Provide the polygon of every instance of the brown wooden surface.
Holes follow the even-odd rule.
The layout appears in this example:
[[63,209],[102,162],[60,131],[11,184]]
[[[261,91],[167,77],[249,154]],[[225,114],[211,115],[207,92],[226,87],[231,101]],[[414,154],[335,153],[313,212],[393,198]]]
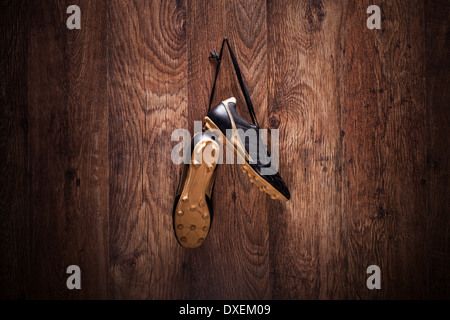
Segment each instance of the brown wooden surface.
[[[66,25],[68,1],[5,1],[1,6],[1,159],[0,298],[118,299],[343,299],[450,298],[449,129],[449,57],[448,26],[450,7],[446,1],[293,1],[225,1],[189,0],[78,1],[82,14],[82,30],[67,30]],[[228,36],[237,56],[260,122],[264,128],[280,129],[280,171],[291,190],[291,201],[284,203],[271,200],[248,181],[237,166],[220,165],[213,197],[214,218],[209,237],[199,249],[189,250],[179,247],[172,230],[172,207],[181,168],[170,161],[172,130],[179,128],[195,129],[192,122],[202,120],[207,110],[216,65],[208,59],[209,49],[219,49],[223,37]],[[235,95],[241,115],[249,118],[228,54],[225,52],[214,103]],[[82,272],[82,291],[66,289],[66,267],[79,264]],[[368,5],[378,4],[382,12],[382,30],[369,30],[366,26]],[[366,289],[367,267],[374,264],[381,267],[382,290]]]
[[0,173],[2,180],[0,187],[0,204],[1,208],[0,221],[0,297],[26,298],[29,284],[29,265],[30,227],[29,223],[28,160],[28,101],[27,97],[28,87],[28,26],[22,22],[27,19],[26,1],[8,1],[2,5],[0,12],[0,38],[2,42],[0,49],[0,102],[1,106],[0,121]]
[[325,3],[314,1],[309,2],[289,1],[281,3],[269,2],[268,12],[269,38],[269,125],[280,130],[281,173],[291,190],[291,200],[285,203],[270,202],[270,247],[271,273],[273,280],[273,293],[275,297],[294,299],[301,297],[313,299],[326,298],[341,298],[342,284],[347,282],[346,262],[343,254],[347,251],[345,197],[344,189],[347,182],[344,163],[344,140],[342,136],[345,104],[345,63],[343,51],[344,37],[345,6],[332,1]]
[[[347,43],[351,41],[353,46],[347,47],[346,56],[348,69],[347,86],[347,115],[346,126],[348,186],[347,214],[348,220],[349,275],[355,295],[360,298],[424,298],[427,292],[423,289],[426,285],[426,264],[424,214],[426,210],[426,194],[424,184],[426,165],[425,107],[424,74],[423,4],[416,2],[403,3],[390,1],[381,6],[384,13],[384,32],[370,33],[368,29],[356,28],[359,21],[366,16],[362,10],[370,5],[368,0],[348,7],[347,16],[348,26]],[[383,271],[384,289],[379,291],[359,291],[356,284],[367,277],[364,273],[367,264],[377,264]],[[368,250],[359,250],[363,246]]]
[[[267,299],[271,297],[269,284],[268,235],[267,210],[260,210],[266,207],[267,199],[248,179],[241,171],[239,166],[226,165],[219,167],[213,196],[214,208],[214,220],[208,239],[202,247],[190,253],[191,274],[193,286],[191,294],[195,299],[223,299],[229,297],[240,299]],[[208,58],[208,49],[220,49],[222,37],[228,36],[236,54],[242,58],[240,65],[243,75],[248,81],[248,89],[257,108],[257,118],[264,122],[267,105],[267,96],[266,77],[267,73],[265,3],[260,1],[201,1],[189,2],[188,10],[190,14],[188,22],[189,54],[189,123],[202,120],[208,110],[209,96],[215,72],[215,66]],[[233,96],[244,102],[227,50],[223,57],[224,65],[221,69],[217,85],[213,106],[220,102]],[[244,117],[248,118],[246,107],[241,103],[237,108]],[[236,20],[243,28],[236,27]]]
[[448,27],[441,22],[450,20],[450,2],[426,1],[425,6],[425,77],[427,130],[426,137],[427,141],[426,148],[427,156],[426,161],[427,175],[423,182],[426,187],[426,226],[427,274],[427,293],[430,298],[450,297],[450,251],[449,241],[450,237],[449,230],[450,187],[449,183],[450,175],[450,137],[449,130],[450,122],[449,115],[450,85],[450,62],[449,57],[450,53]]
[[[72,33],[65,26],[67,5],[59,1],[34,1],[29,4],[30,16],[29,64],[28,88],[29,132],[28,136],[30,177],[28,182],[30,197],[29,215],[31,244],[30,249],[30,272],[29,297],[34,298],[86,298],[107,297],[108,279],[108,168],[106,72],[106,12],[103,4],[95,1],[80,1],[78,6],[83,7],[83,29]],[[67,278],[66,269],[70,265],[77,265],[88,272],[83,273],[82,290],[68,291],[65,283]]]
[[[188,282],[189,274],[182,268],[187,252],[180,247],[172,233],[172,221],[171,214],[173,203],[172,195],[177,187],[178,169],[170,160],[172,146],[170,139],[173,129],[187,127],[187,60],[185,24],[186,10],[184,3],[171,1],[154,2],[142,1],[111,1],[108,10],[108,67],[109,135],[110,227],[109,231],[110,257],[110,298],[155,299],[186,298],[189,287],[179,285]],[[156,19],[147,19],[153,15]]]

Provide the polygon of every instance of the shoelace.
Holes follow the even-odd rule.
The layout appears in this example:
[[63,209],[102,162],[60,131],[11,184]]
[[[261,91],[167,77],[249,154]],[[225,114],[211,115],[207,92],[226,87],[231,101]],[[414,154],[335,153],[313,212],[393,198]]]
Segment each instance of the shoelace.
[[226,42],[230,55],[235,71],[239,83],[244,96],[251,119],[254,125],[260,128],[259,124],[257,120],[252,101],[243,80],[241,72],[235,55],[229,43],[227,38],[225,36],[221,48],[219,55],[216,50],[211,51],[211,55],[210,58],[217,60],[217,63],[215,77],[210,97],[208,112],[210,111],[214,96],[216,84],[221,64],[223,51]]

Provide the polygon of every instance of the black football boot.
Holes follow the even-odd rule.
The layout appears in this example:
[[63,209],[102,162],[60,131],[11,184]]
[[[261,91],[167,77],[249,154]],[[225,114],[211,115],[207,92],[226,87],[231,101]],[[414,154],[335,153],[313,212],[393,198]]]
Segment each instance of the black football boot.
[[191,144],[191,152],[184,166],[173,208],[173,224],[176,237],[181,246],[188,248],[195,248],[200,246],[204,241],[209,232],[212,220],[212,209],[211,198],[220,150],[219,144],[207,133],[198,133],[193,138]]
[[[234,150],[239,162],[243,163],[241,167],[243,172],[249,177],[251,182],[256,184],[260,190],[269,194],[272,199],[278,199],[286,201],[290,199],[290,193],[285,183],[278,173],[276,169],[272,168],[271,157],[270,151],[260,143],[259,126],[251,99],[243,79],[238,62],[227,38],[224,38],[219,55],[215,50],[211,52],[211,58],[217,60],[215,78],[212,89],[209,102],[209,111],[207,115],[204,119],[204,129],[209,130],[219,130],[219,138],[221,133],[227,144],[227,149]],[[239,115],[236,109],[236,98],[231,98],[221,103],[211,110],[217,80],[222,60],[225,45],[227,45],[231,60],[251,118],[253,123],[249,123]],[[245,132],[250,129],[256,133],[256,142],[247,141]],[[227,140],[227,129],[231,130],[232,134],[231,137],[232,141]]]
[[[259,133],[258,126],[248,122],[239,115],[236,109],[236,98],[231,98],[222,102],[210,111],[204,119],[204,128],[213,132],[220,130],[224,141],[226,141],[227,149],[231,148],[235,153],[240,162],[242,171],[249,177],[250,181],[258,186],[260,190],[269,194],[272,199],[277,199],[286,201],[290,199],[290,194],[288,188],[275,168],[271,168],[270,158],[270,150],[264,150],[265,146],[261,143]],[[245,139],[249,136],[244,134],[250,129],[255,133],[256,139]],[[228,129],[234,134],[226,134]]]

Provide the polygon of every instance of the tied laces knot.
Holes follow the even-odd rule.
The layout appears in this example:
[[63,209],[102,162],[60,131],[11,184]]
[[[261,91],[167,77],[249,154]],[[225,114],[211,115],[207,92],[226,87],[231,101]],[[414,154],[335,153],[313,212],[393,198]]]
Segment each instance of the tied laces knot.
[[214,59],[218,62],[220,61],[220,57],[215,48],[214,50],[210,51],[210,57],[208,58],[213,59]]

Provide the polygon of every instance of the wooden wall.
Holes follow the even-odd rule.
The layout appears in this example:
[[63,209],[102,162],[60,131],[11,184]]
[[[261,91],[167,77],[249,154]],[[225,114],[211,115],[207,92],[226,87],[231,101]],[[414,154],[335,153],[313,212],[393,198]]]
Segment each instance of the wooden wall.
[[[450,298],[449,73],[449,1],[407,1],[233,0],[75,1],[82,11],[82,30],[66,29],[67,7],[74,1],[52,0],[8,0],[1,3],[1,67],[0,167],[2,179],[0,194],[0,298],[113,299],[349,299]],[[228,36],[238,58],[262,126],[280,129],[280,172],[290,188],[292,199],[285,203],[271,200],[252,185],[236,166],[219,166],[214,195],[214,221],[210,234],[202,247],[191,251],[179,247],[173,233],[171,211],[181,168],[170,161],[172,130],[179,128],[193,129],[193,122],[205,116],[215,67],[208,57],[210,49],[219,48],[223,37]],[[236,95],[242,116],[249,118],[227,53],[225,54],[215,100],[219,101]],[[66,267],[73,264],[81,266],[82,290],[66,289]],[[366,26],[368,5],[378,4],[382,12],[382,30],[369,30]],[[370,264],[381,267],[382,290],[368,290],[366,269]]]

